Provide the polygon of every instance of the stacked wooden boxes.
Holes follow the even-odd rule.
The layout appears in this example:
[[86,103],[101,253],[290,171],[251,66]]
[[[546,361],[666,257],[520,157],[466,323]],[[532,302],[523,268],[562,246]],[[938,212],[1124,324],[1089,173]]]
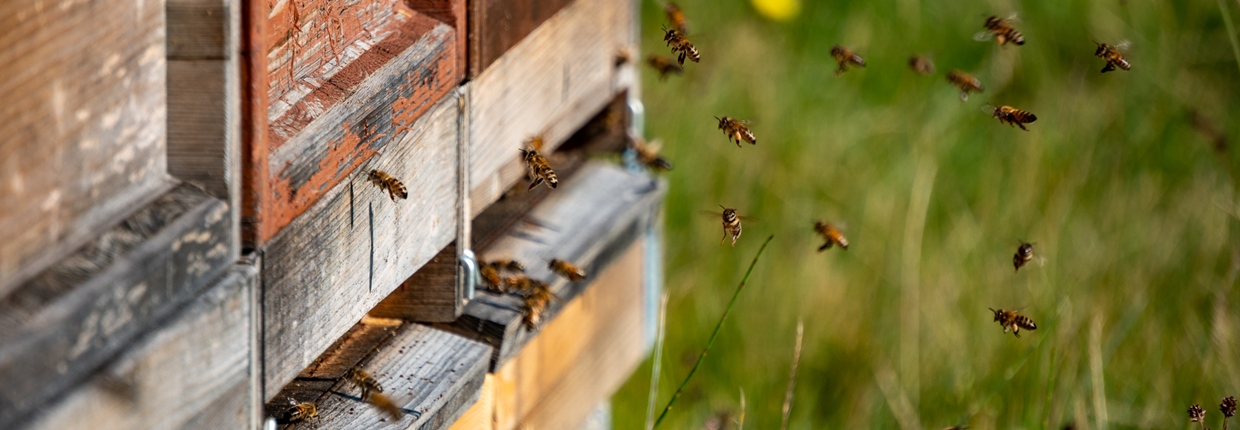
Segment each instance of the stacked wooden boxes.
[[[382,379],[408,413],[393,427],[444,428],[469,411],[462,428],[560,427],[578,422],[638,363],[646,345],[652,283],[635,274],[656,270],[657,216],[664,185],[653,177],[569,154],[560,189],[497,201],[525,175],[516,151],[529,136],[543,135],[549,154],[595,118],[614,118],[637,93],[633,64],[616,64],[616,52],[635,49],[635,2],[599,0],[360,0],[356,2],[195,0],[20,3],[0,5],[0,71],[0,100],[5,116],[0,132],[0,326],[0,428],[257,428],[291,400],[319,402],[321,417],[309,425],[355,429],[380,422],[339,379],[350,367],[363,366]],[[533,275],[550,279],[541,259],[570,258],[592,271],[597,287],[559,282],[553,288],[561,298],[539,334],[522,327],[512,298],[480,291],[472,302],[458,260],[470,250],[529,259]],[[365,179],[371,169],[384,171],[406,183],[410,198],[395,202]],[[570,397],[578,407],[550,408]],[[604,139],[588,132],[577,140]]]

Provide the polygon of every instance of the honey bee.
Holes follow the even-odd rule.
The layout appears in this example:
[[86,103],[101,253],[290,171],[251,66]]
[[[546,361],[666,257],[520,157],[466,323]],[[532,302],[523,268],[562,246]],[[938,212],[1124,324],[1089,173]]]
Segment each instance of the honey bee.
[[1016,311],[999,309],[999,310],[989,308],[994,314],[994,320],[1000,323],[1004,328],[1004,333],[1007,333],[1010,329],[1017,338],[1020,338],[1019,329],[1023,328],[1029,330],[1037,330],[1036,324],[1029,318],[1018,314]]
[[831,247],[836,244],[846,251],[849,245],[848,241],[836,227],[823,221],[815,221],[814,230],[825,239],[825,243],[817,249],[819,253]]
[[992,117],[997,118],[1003,123],[1007,123],[1011,126],[1018,126],[1023,130],[1028,131],[1024,124],[1035,122],[1037,117],[1032,113],[1008,106],[989,106],[984,109],[992,113]]
[[866,64],[864,59],[849,49],[839,45],[834,45],[831,50],[831,55],[839,64],[839,68],[835,71],[835,75],[838,76],[847,70],[849,63],[858,67],[865,67]]
[[633,53],[632,49],[627,47],[623,47],[618,49],[614,60],[614,66],[618,67],[622,65],[626,64],[632,61]]
[[535,289],[532,293],[526,296],[523,301],[523,322],[529,330],[536,330],[541,322],[544,313],[547,309],[553,296],[548,289]]
[[358,368],[353,368],[348,373],[347,377],[349,381],[357,385],[364,393],[370,391],[383,392],[383,389],[376,379],[368,373]]
[[672,59],[664,56],[651,54],[647,59],[647,63],[660,74],[660,79],[665,79],[670,74],[681,74],[684,70],[681,66],[674,63]]
[[497,259],[485,264],[488,266],[498,269],[502,269],[514,272],[524,273],[525,269],[523,265],[515,260],[507,259]]
[[537,294],[541,292],[550,292],[550,286],[544,282],[522,275],[510,277],[504,278],[504,283],[507,287],[507,292],[515,293],[523,296],[527,296]]
[[752,132],[747,126],[750,121],[744,120],[739,120],[725,116],[723,117],[714,117],[718,122],[718,128],[722,130],[728,136],[730,141],[734,141],[741,148],[741,142],[744,141],[752,145],[756,145],[756,138]]
[[978,40],[983,40],[991,36],[995,37],[997,42],[1000,46],[1004,46],[1007,42],[1011,42],[1017,45],[1023,45],[1025,42],[1023,36],[1010,25],[1008,21],[1015,20],[1015,16],[1011,17],[1006,20],[993,16],[989,16],[984,23],[984,28],[988,29],[974,38]]
[[545,181],[548,187],[555,189],[559,183],[555,173],[550,166],[546,159],[537,152],[542,146],[542,137],[532,137],[528,143],[530,149],[521,149],[522,155],[527,167],[527,174],[531,179],[531,183],[527,189],[531,190]]
[[635,151],[638,162],[650,169],[656,171],[661,171],[672,170],[673,167],[671,163],[659,155],[660,144],[657,140],[650,143],[645,143],[645,141],[639,138],[630,139],[630,147]]
[[687,27],[685,15],[678,5],[673,2],[669,2],[664,6],[664,10],[673,28],[682,33],[687,33]]
[[1017,272],[1024,265],[1033,259],[1033,247],[1031,243],[1027,243],[1022,241],[1013,257],[1014,266]]
[[961,90],[960,97],[962,101],[967,101],[970,92],[983,92],[984,89],[980,81],[968,73],[958,70],[951,70],[947,75],[947,81]]
[[550,259],[548,263],[549,268],[555,273],[572,282],[577,282],[586,279],[586,273],[581,269],[566,261],[557,259]]
[[922,75],[929,75],[934,73],[935,69],[933,61],[927,57],[919,55],[914,55],[909,58],[909,67],[915,72]]
[[698,51],[683,33],[676,30],[664,28],[665,34],[664,40],[674,53],[678,53],[677,63],[683,67],[686,56],[693,62],[700,62],[700,55]]
[[[1099,43],[1095,41],[1097,48],[1094,55],[1105,60],[1106,64],[1100,73],[1105,73],[1116,70],[1117,67],[1126,71],[1130,70],[1130,64],[1124,57],[1117,46],[1113,46],[1103,43]],[[1119,46],[1123,46],[1122,42]]]
[[371,405],[385,414],[394,421],[399,421],[402,415],[402,410],[391,399],[384,395],[374,391],[364,390],[362,397],[363,401]]
[[295,422],[301,420],[305,420],[317,417],[318,411],[315,403],[311,402],[301,402],[299,403],[290,398],[289,401],[292,406],[293,407],[287,411],[286,422]]
[[735,208],[728,208],[720,205],[724,212],[708,211],[702,211],[704,214],[721,216],[723,229],[723,236],[720,243],[721,246],[730,235],[732,240],[732,246],[735,246],[736,240],[741,236],[742,230],[741,221],[756,221],[754,218],[739,216]]
[[501,279],[497,269],[493,266],[488,264],[482,264],[479,269],[480,275],[489,287],[493,290],[503,292],[504,288],[504,284]]
[[397,196],[403,199],[407,199],[408,192],[404,184],[386,173],[378,170],[371,170],[368,177],[369,181],[373,183],[383,190],[387,191],[393,202]]

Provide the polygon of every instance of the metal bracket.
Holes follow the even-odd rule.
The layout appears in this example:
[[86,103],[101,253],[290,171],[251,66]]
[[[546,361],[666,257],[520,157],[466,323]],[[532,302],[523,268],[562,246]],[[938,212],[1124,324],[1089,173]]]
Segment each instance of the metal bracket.
[[465,283],[465,300],[471,300],[474,298],[476,286],[479,280],[479,264],[475,254],[471,249],[462,249],[459,261],[464,271],[462,278]]

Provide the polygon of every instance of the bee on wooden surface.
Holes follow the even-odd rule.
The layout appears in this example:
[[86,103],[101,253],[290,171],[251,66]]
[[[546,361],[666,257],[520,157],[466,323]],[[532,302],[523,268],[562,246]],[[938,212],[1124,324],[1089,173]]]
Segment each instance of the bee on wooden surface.
[[545,292],[550,293],[550,286],[544,282],[527,277],[523,275],[508,277],[504,278],[504,285],[506,285],[506,292],[513,293],[524,296],[528,296]]
[[384,172],[377,170],[371,170],[368,175],[369,181],[373,183],[383,190],[387,191],[393,202],[398,196],[403,199],[407,199],[408,192],[404,184],[400,181]]
[[723,229],[723,236],[720,243],[721,246],[730,235],[732,240],[732,246],[735,246],[736,240],[741,236],[742,230],[741,221],[756,221],[754,218],[739,216],[735,208],[728,208],[720,205],[724,212],[708,211],[702,211],[703,214],[719,216],[721,217]]
[[685,15],[679,6],[673,2],[669,2],[664,5],[664,10],[672,27],[681,33],[687,33],[687,21]]
[[673,165],[668,161],[659,155],[659,151],[661,148],[661,143],[657,140],[647,143],[642,139],[638,138],[634,138],[630,140],[630,147],[635,151],[638,162],[650,169],[656,171],[664,171],[673,169]]
[[818,253],[828,249],[837,244],[843,249],[847,250],[849,243],[846,237],[834,226],[822,221],[816,221],[814,227],[814,231],[824,238],[825,243],[818,248]]
[[532,137],[528,143],[530,149],[521,149],[523,159],[527,167],[527,174],[531,179],[531,183],[527,189],[531,190],[540,184],[545,182],[549,188],[555,189],[558,185],[558,180],[555,173],[545,158],[537,152],[541,149],[543,139],[540,137]]
[[577,282],[586,279],[586,275],[585,271],[566,261],[558,259],[552,259],[548,261],[548,267],[556,274],[572,282]]
[[1103,43],[1094,42],[1097,46],[1095,56],[1104,59],[1107,63],[1099,73],[1105,73],[1116,70],[1116,68],[1122,69],[1126,71],[1130,70],[1130,63],[1124,57],[1119,48],[1127,45],[1123,43],[1113,46]]
[[622,47],[617,50],[614,60],[614,66],[618,67],[625,64],[630,63],[633,59],[633,52],[631,48],[627,47]]
[[838,76],[847,70],[850,64],[859,67],[865,67],[866,64],[863,58],[849,49],[839,45],[834,45],[831,50],[832,57],[838,62],[839,66],[835,73],[836,76]]
[[734,141],[740,148],[742,141],[747,142],[752,145],[756,145],[756,138],[752,132],[747,126],[749,120],[739,120],[725,116],[723,117],[714,117],[718,122],[718,128],[722,130],[728,137],[730,141]]
[[671,47],[671,51],[678,54],[677,61],[680,66],[684,66],[684,61],[687,57],[694,62],[700,62],[700,55],[698,51],[683,33],[675,29],[670,29],[664,28],[665,34],[664,41]]
[[286,417],[286,422],[293,422],[311,419],[317,417],[318,413],[316,404],[312,402],[297,402],[290,398],[289,401],[292,406],[292,408],[288,410]]
[[1007,123],[1011,126],[1018,126],[1023,130],[1028,131],[1024,124],[1035,122],[1037,117],[1032,113],[1008,106],[988,106],[983,109],[992,113],[992,117],[997,118],[1003,123]]
[[525,269],[523,265],[515,260],[507,259],[496,259],[485,264],[496,269],[501,269],[520,273],[524,273]]
[[908,63],[910,68],[915,72],[922,75],[929,75],[935,73],[935,67],[933,62],[930,58],[920,55],[912,55],[909,59]]
[[347,375],[348,380],[358,386],[364,393],[368,391],[383,392],[383,389],[376,379],[368,373],[358,368],[352,368]]
[[548,308],[551,300],[555,297],[550,291],[545,289],[535,289],[535,291],[525,297],[523,301],[523,322],[529,330],[536,330],[540,324],[544,314]]
[[947,75],[947,80],[961,91],[960,95],[961,101],[967,101],[970,92],[983,92],[984,89],[980,81],[968,73],[958,70],[951,70]]
[[1015,271],[1019,271],[1021,267],[1033,259],[1033,247],[1031,243],[1027,243],[1022,241],[1013,257],[1014,267],[1015,265]]
[[491,290],[503,292],[504,290],[504,284],[497,270],[494,266],[488,264],[484,264],[480,266],[479,272],[481,277]]
[[647,59],[647,63],[660,74],[660,79],[665,79],[670,74],[682,74],[684,70],[681,66],[676,64],[672,59],[661,55],[651,54]]
[[1009,328],[1018,339],[1020,336],[1018,331],[1022,328],[1029,330],[1036,330],[1037,326],[1030,318],[1023,316],[1012,310],[1007,310],[1001,309],[997,310],[989,308],[994,314],[994,320],[1004,327],[1004,333],[1008,333]]
[[988,39],[993,36],[1001,47],[1007,43],[1011,42],[1017,45],[1023,45],[1025,42],[1022,34],[1016,30],[1010,25],[1009,21],[1016,21],[1015,14],[1006,20],[993,16],[989,16],[984,23],[985,32],[980,33],[973,38],[980,41]]
[[385,414],[395,422],[400,420],[403,412],[401,408],[396,405],[389,397],[378,392],[368,390],[364,390],[362,397],[363,402],[367,403],[374,407]]

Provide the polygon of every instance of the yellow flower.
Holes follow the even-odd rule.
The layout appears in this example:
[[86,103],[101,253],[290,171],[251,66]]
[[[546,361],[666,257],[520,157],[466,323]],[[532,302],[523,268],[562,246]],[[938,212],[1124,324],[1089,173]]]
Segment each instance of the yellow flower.
[[796,16],[800,11],[800,0],[751,0],[754,7],[758,12],[767,18],[777,21],[786,21]]

